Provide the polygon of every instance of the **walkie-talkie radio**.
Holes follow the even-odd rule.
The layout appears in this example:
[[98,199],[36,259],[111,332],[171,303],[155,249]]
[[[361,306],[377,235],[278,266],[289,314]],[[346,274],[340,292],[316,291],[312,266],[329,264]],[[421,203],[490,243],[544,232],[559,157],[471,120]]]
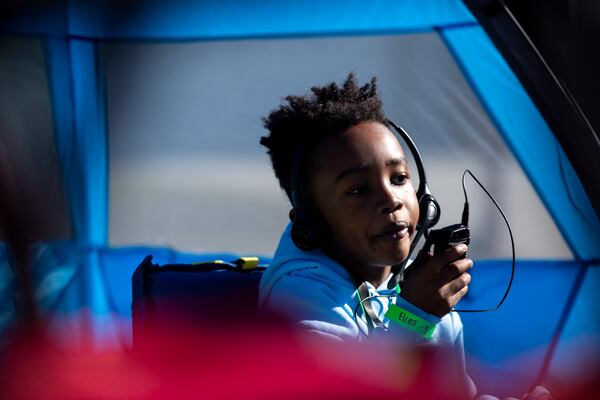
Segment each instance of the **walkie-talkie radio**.
[[455,246],[459,244],[464,244],[468,245],[470,242],[470,231],[467,225],[459,224],[454,224],[440,229],[432,230],[428,233],[426,241],[421,251],[422,252],[429,252],[433,245],[433,253],[435,257],[448,248]]

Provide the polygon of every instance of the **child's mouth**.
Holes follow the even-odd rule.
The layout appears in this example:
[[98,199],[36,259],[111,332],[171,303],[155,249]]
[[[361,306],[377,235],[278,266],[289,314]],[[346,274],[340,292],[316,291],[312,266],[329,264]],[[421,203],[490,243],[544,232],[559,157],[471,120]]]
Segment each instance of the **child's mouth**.
[[394,226],[380,234],[373,237],[374,240],[391,241],[397,241],[402,239],[409,235],[409,228],[408,224],[404,223],[399,224]]

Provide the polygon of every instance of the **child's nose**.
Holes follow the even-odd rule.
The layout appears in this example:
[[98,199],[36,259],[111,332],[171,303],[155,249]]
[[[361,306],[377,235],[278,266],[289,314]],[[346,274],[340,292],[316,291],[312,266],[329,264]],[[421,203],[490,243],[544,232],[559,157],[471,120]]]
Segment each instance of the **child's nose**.
[[402,201],[392,188],[388,185],[382,185],[380,192],[381,192],[380,198],[378,206],[379,210],[382,214],[388,214],[393,212],[402,207],[403,203]]

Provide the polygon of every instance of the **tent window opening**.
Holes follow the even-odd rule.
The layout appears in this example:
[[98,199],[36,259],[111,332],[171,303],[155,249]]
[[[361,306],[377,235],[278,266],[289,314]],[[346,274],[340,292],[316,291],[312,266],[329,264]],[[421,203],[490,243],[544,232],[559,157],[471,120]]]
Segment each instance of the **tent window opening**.
[[[286,95],[308,93],[312,85],[343,80],[349,71],[355,71],[361,84],[376,76],[387,116],[410,132],[423,155],[431,187],[441,204],[442,214],[439,227],[459,222],[463,199],[460,179],[464,169],[469,168],[487,187],[506,212],[515,233],[517,258],[572,259],[572,254],[542,203],[437,33],[343,37],[232,40],[176,43],[103,43],[100,52],[107,74],[109,157],[109,244],[114,245],[148,244],[170,246],[189,251],[228,251],[257,254],[272,254],[287,220],[288,204],[273,175],[264,150],[257,141],[265,133],[260,119],[277,107]],[[511,249],[506,228],[495,208],[476,186],[467,184],[471,202],[472,258],[509,258]]]

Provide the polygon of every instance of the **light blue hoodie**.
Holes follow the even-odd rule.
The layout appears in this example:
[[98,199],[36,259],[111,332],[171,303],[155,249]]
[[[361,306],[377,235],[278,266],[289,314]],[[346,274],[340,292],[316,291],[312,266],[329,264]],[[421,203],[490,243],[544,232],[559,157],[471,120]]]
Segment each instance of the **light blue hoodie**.
[[[295,323],[301,328],[323,337],[340,341],[361,340],[376,336],[407,341],[411,343],[444,345],[453,347],[457,352],[461,360],[466,386],[471,398],[476,394],[475,385],[466,373],[463,340],[463,326],[458,313],[452,312],[440,318],[427,313],[413,305],[387,288],[387,280],[377,288],[367,282],[370,294],[391,295],[372,299],[372,306],[387,328],[375,328],[370,332],[361,310],[355,319],[354,313],[359,302],[355,284],[346,269],[319,250],[310,252],[306,252],[297,248],[291,238],[291,225],[288,225],[282,235],[273,260],[261,278],[259,289],[259,311],[276,313]],[[384,316],[390,304],[395,304],[437,326],[430,340],[428,340],[390,321]]]
[[[259,295],[259,309],[283,315],[303,328],[319,335],[343,341],[352,340],[363,340],[369,336],[392,335],[414,342],[447,345],[455,347],[463,354],[463,328],[459,315],[452,312],[440,318],[427,313],[413,305],[387,288],[387,281],[377,288],[368,283],[370,295],[388,295],[392,297],[379,297],[372,300],[373,308],[388,329],[375,328],[370,332],[366,321],[360,309],[355,319],[354,313],[359,302],[355,284],[346,269],[319,250],[310,252],[302,251],[295,246],[291,238],[291,225],[288,225],[282,235],[272,263],[265,272],[260,282]],[[427,340],[399,325],[392,323],[384,316],[390,304],[395,304],[435,325],[435,330],[431,339]]]

